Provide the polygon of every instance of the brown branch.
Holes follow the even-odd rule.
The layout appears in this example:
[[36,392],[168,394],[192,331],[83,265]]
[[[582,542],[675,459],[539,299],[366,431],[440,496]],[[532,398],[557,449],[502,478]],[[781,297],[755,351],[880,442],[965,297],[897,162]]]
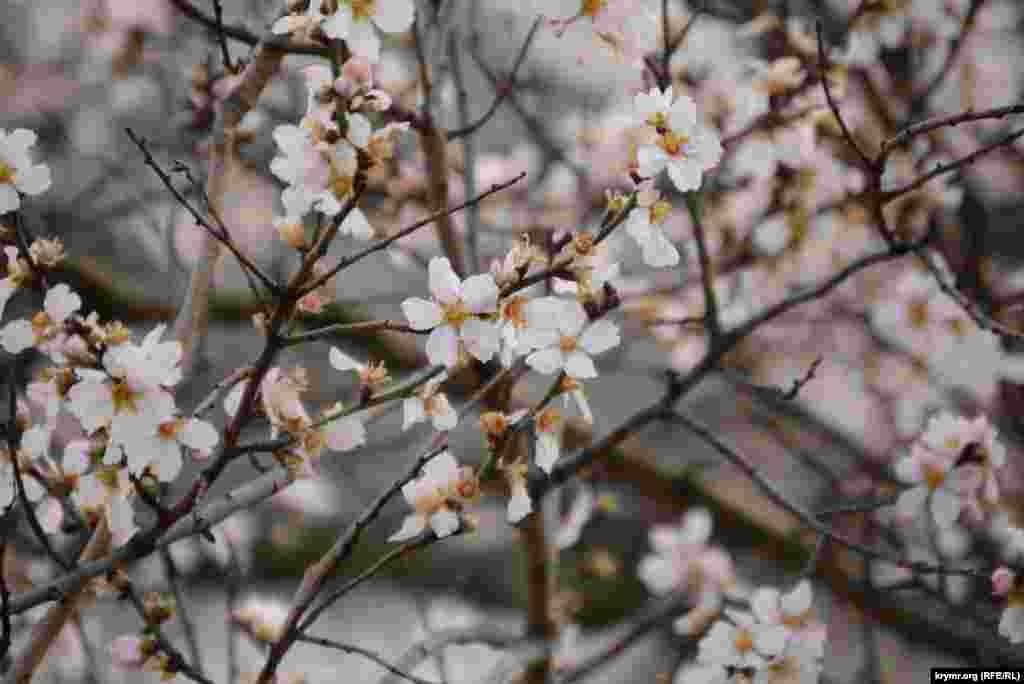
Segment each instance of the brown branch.
[[418,684],[436,684],[429,680],[423,679],[408,672],[389,662],[379,654],[371,650],[350,644],[346,644],[321,637],[304,635],[299,637],[299,641],[340,651],[344,653],[360,655],[377,664],[396,677]]
[[856,154],[865,170],[869,172],[877,168],[874,161],[863,152],[854,138],[843,117],[834,99],[829,82],[827,71],[827,58],[824,47],[821,21],[816,23],[816,31],[819,66],[819,75],[829,108],[840,126],[843,137]]
[[471,135],[481,128],[492,118],[499,108],[515,87],[515,79],[526,57],[537,32],[544,18],[539,15],[532,25],[521,47],[511,70],[496,90],[495,96],[489,108],[479,119],[472,123],[447,132],[447,140],[450,141]]
[[914,138],[920,135],[929,133],[940,128],[957,126],[963,123],[991,119],[1000,119],[1013,114],[1024,113],[1024,104],[1018,104],[995,108],[982,110],[976,112],[970,110],[956,114],[937,116],[906,127],[895,135],[883,142],[878,156],[876,160],[876,164],[884,163],[889,155],[895,148],[906,145]]

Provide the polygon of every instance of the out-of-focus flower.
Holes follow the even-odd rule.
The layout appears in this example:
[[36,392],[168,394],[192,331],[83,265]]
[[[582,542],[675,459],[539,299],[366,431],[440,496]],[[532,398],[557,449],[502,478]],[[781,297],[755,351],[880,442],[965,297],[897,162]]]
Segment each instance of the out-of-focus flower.
[[375,63],[380,60],[380,41],[375,32],[374,26],[386,33],[401,33],[409,29],[413,22],[415,9],[412,0],[353,0],[349,2],[340,2],[335,12],[324,20],[321,28],[328,37],[344,40],[351,52]]
[[16,129],[10,132],[0,128],[0,214],[16,210],[21,206],[20,194],[39,195],[51,186],[51,175],[49,167],[44,164],[33,164],[28,150],[37,142],[37,134],[27,129]]

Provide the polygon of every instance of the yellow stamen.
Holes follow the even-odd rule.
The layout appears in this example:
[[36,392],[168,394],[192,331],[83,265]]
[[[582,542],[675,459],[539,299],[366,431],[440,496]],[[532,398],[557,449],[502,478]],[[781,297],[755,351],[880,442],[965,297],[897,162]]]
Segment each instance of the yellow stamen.
[[671,213],[672,207],[670,203],[664,200],[657,200],[649,209],[649,220],[652,225],[657,225],[662,223],[669,215]]
[[352,0],[352,12],[354,20],[359,21],[369,20],[375,13],[375,8],[376,0]]
[[930,490],[935,490],[943,484],[945,477],[945,471],[939,467],[935,466],[925,466],[925,480]]
[[354,184],[354,177],[342,174],[335,169],[332,164],[328,186],[331,191],[339,200],[343,200],[350,196],[353,190]]
[[688,136],[677,134],[670,130],[666,130],[660,137],[658,143],[670,156],[686,156],[684,149],[688,143]]
[[909,303],[907,313],[910,325],[916,329],[920,329],[926,327],[929,321],[928,301],[921,299],[916,299]]
[[113,407],[116,414],[124,413],[137,414],[137,408],[135,402],[135,396],[128,384],[122,381],[116,381],[112,386]]
[[447,323],[458,329],[471,315],[466,309],[461,300],[457,300],[450,305],[443,305],[444,318]]
[[16,169],[5,161],[0,161],[0,184],[14,184],[16,177]]

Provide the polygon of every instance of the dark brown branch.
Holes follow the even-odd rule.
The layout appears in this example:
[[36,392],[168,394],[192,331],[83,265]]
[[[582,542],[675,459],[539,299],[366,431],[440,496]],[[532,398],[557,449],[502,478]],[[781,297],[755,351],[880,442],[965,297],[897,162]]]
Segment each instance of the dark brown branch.
[[856,154],[865,170],[870,172],[877,168],[875,162],[863,152],[855,140],[842,115],[834,99],[828,79],[827,68],[827,59],[823,39],[821,21],[816,23],[816,31],[819,66],[819,75],[829,108],[840,126],[843,137]]
[[963,123],[992,119],[1000,119],[1013,114],[1024,113],[1024,104],[1019,104],[982,110],[976,112],[970,110],[956,114],[937,116],[906,127],[894,136],[883,142],[876,163],[883,163],[895,148],[908,144],[913,138],[941,128],[958,126]]

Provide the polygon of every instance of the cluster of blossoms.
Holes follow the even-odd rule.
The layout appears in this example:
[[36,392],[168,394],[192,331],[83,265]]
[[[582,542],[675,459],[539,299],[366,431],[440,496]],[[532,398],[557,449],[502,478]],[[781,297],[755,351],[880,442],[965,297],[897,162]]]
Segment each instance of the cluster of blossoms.
[[374,131],[370,118],[361,112],[381,112],[391,108],[391,99],[387,92],[373,88],[372,65],[359,55],[350,58],[343,66],[339,78],[333,78],[329,67],[314,64],[304,70],[309,93],[307,111],[299,125],[286,124],[276,127],[273,136],[281,154],[271,161],[271,172],[288,185],[281,197],[286,216],[274,220],[280,235],[291,246],[301,251],[308,248],[303,218],[312,211],[331,218],[347,211],[339,226],[340,232],[364,240],[372,238],[375,231],[357,204],[367,173],[391,160],[397,136],[409,126],[408,122],[390,123]]

